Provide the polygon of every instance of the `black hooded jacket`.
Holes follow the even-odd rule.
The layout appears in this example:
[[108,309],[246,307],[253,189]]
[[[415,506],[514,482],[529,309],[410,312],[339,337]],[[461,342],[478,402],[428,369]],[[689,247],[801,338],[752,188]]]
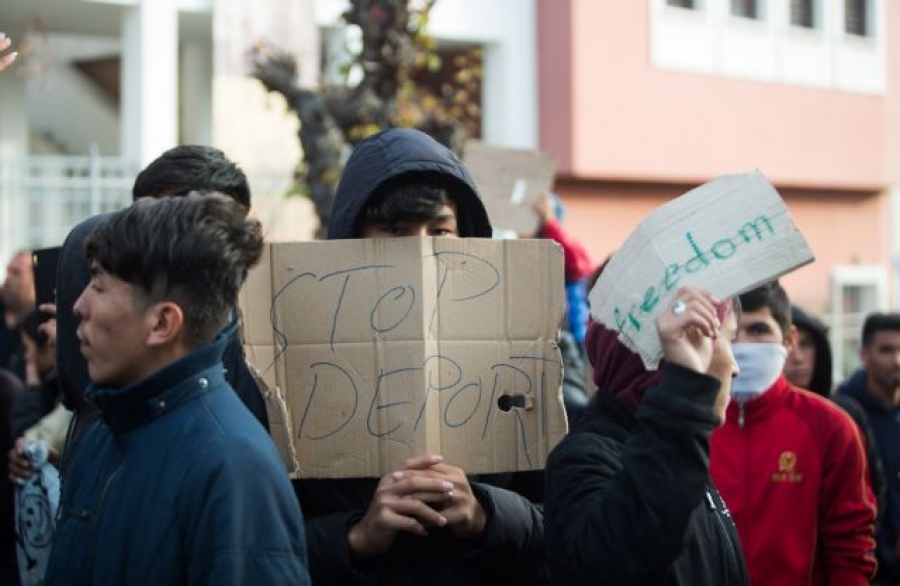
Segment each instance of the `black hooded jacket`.
[[715,378],[672,364],[663,365],[661,381],[647,390],[640,406],[634,414],[609,391],[598,390],[584,417],[551,453],[547,461],[546,520],[546,548],[549,573],[553,586],[623,585],[696,586],[749,586],[749,579],[736,528],[709,475],[709,438],[718,422],[713,408],[720,385]]
[[328,239],[344,239],[357,237],[356,231],[360,215],[371,196],[382,186],[401,177],[420,177],[438,181],[446,186],[457,206],[457,221],[460,236],[491,238],[492,228],[475,183],[463,165],[451,151],[424,133],[415,130],[398,128],[380,132],[359,143],[350,156],[337,189],[328,231]]
[[[482,482],[471,482],[472,491],[484,509],[489,520],[481,537],[457,539],[445,528],[430,529],[427,539],[400,532],[389,551],[369,559],[356,559],[349,550],[348,529],[363,516],[374,496],[378,479],[296,480],[295,485],[304,513],[310,558],[310,574],[314,584],[350,586],[448,586],[452,585],[479,586],[502,584],[529,586],[543,584],[543,518],[541,509],[519,494]],[[491,237],[491,226],[472,179],[457,158],[447,149],[423,133],[405,129],[393,129],[373,135],[359,144],[350,157],[339,185],[328,233],[329,239],[355,238],[359,217],[369,199],[381,185],[408,174],[427,176],[446,184],[457,205],[457,220],[461,236]]]
[[797,306],[791,306],[792,323],[798,328],[808,332],[815,346],[815,363],[811,380],[808,389],[821,396],[829,397],[832,389],[832,355],[827,333],[827,329],[823,323]]

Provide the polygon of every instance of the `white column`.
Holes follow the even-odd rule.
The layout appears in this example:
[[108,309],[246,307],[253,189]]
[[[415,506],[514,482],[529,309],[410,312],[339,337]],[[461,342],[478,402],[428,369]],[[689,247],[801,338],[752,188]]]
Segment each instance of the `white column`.
[[185,144],[212,144],[212,49],[211,44],[196,41],[182,45],[180,85],[181,119],[181,141]]
[[121,91],[122,96],[121,113],[121,143],[122,155],[135,161],[142,167],[166,150],[176,145],[178,138],[178,12],[173,0],[141,0],[138,5],[124,10]]

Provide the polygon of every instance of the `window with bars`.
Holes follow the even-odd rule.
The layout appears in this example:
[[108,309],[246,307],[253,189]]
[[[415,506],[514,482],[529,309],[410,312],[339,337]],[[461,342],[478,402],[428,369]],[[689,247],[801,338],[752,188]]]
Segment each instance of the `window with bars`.
[[790,21],[792,26],[811,29],[816,28],[816,16],[815,12],[816,8],[814,0],[791,0],[791,6]]
[[731,0],[731,15],[752,19],[760,19],[761,17],[758,0]]
[[871,27],[869,22],[870,4],[870,0],[845,0],[845,29],[846,33],[859,36],[871,36]]

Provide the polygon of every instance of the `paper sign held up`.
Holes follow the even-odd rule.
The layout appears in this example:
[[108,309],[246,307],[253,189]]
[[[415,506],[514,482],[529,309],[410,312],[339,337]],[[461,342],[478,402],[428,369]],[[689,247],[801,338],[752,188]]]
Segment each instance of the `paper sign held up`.
[[539,226],[537,217],[531,206],[553,187],[555,172],[555,159],[551,154],[532,151],[494,147],[476,140],[468,140],[464,149],[464,163],[478,186],[489,215],[495,228],[515,231],[520,234],[530,236],[536,233]]
[[272,435],[293,477],[380,477],[411,456],[438,453],[470,473],[542,469],[548,453],[567,431],[561,396],[561,360],[555,337],[563,311],[563,265],[560,247],[547,240],[507,241],[437,238],[389,238],[269,244],[258,267],[251,272],[241,295],[247,356],[264,385]]
[[594,319],[619,332],[620,340],[641,356],[646,367],[655,370],[662,355],[654,321],[660,312],[668,310],[678,288],[687,285],[703,289],[720,298],[727,298],[748,290],[813,261],[814,256],[803,236],[795,226],[781,197],[761,173],[722,176],[669,202],[650,213],[638,226],[612,258],[590,294],[591,311]]

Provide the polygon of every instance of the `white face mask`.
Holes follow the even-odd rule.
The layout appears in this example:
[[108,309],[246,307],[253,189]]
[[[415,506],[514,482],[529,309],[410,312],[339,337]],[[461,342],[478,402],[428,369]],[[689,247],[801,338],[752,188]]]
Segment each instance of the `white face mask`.
[[787,355],[787,350],[782,344],[772,343],[733,343],[732,348],[737,363],[740,369],[740,373],[732,382],[732,397],[735,402],[742,403],[759,396],[772,386],[783,370]]

